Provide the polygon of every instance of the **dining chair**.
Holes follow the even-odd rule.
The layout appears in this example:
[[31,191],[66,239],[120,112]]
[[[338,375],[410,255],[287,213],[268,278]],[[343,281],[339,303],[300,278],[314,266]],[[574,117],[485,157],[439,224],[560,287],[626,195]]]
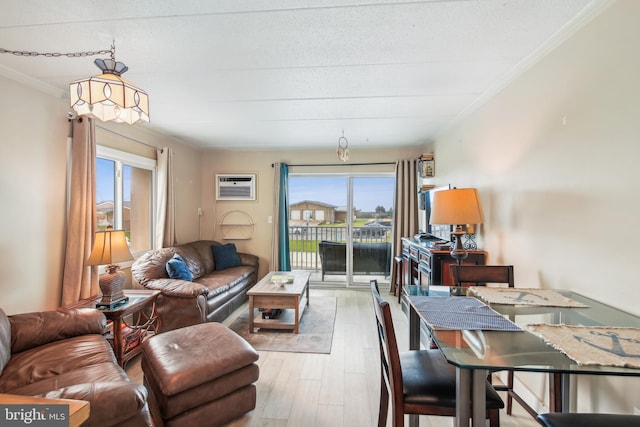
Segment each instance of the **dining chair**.
[[514,269],[512,265],[459,265],[451,264],[450,269],[453,279],[453,283],[457,286],[463,286],[470,285],[481,286],[487,283],[499,283],[508,284],[508,287],[514,287]]
[[392,293],[397,296],[398,303],[402,302],[401,301],[403,290],[403,256],[395,256],[393,264],[395,277],[391,277],[394,281],[392,285],[393,292]]
[[[455,286],[483,286],[487,283],[495,283],[508,284],[509,288],[514,288],[514,269],[513,265],[457,265],[453,264],[449,266]],[[495,389],[501,391],[507,391],[507,401],[506,414],[512,415],[513,399],[513,392],[514,374],[512,370],[507,373],[507,383],[504,385],[494,385]],[[528,412],[530,408],[525,408]]]
[[600,427],[604,426],[609,427],[640,427],[640,416],[635,415],[615,414],[589,413],[549,413],[538,415],[537,420],[542,426],[549,427]]
[[[399,352],[389,304],[381,297],[376,279],[370,282],[376,321],[376,328],[378,333],[381,367],[380,401],[378,423],[378,427],[386,427],[389,399],[391,397],[392,419],[392,427],[404,427],[404,414],[448,416],[456,416],[456,369],[446,361],[439,349],[417,350]],[[499,427],[499,411],[505,404],[487,380],[486,391],[487,416],[491,427]]]

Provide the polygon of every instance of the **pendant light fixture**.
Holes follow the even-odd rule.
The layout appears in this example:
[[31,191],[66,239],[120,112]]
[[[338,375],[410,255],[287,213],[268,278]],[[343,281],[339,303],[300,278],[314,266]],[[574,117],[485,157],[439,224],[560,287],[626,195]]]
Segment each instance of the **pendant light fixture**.
[[115,45],[111,45],[111,59],[97,59],[93,62],[102,71],[101,75],[75,81],[70,84],[70,92],[71,106],[78,115],[90,115],[104,122],[109,121],[123,122],[133,124],[139,121],[149,122],[149,102],[147,93],[121,77],[129,68],[124,64],[115,60]]
[[112,44],[111,49],[95,51],[62,53],[56,52],[49,52],[45,53],[30,51],[11,50],[0,47],[0,54],[5,53],[23,57],[34,57],[41,56],[53,58],[63,57],[72,58],[78,58],[111,53],[111,59],[97,59],[93,62],[102,70],[103,74],[70,83],[70,92],[71,106],[78,115],[90,115],[104,121],[125,122],[131,124],[141,121],[149,122],[149,102],[147,93],[121,77],[129,68],[125,64],[115,61],[115,44]]
[[340,161],[345,162],[349,160],[349,154],[348,141],[344,136],[344,130],[342,132],[342,136],[338,139],[338,143],[337,156]]

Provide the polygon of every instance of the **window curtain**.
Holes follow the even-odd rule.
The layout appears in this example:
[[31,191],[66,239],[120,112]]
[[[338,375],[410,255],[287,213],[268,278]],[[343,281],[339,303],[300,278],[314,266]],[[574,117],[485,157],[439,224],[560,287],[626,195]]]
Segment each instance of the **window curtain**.
[[272,239],[272,250],[271,265],[275,270],[282,271],[291,271],[288,229],[288,211],[289,207],[288,184],[288,165],[284,163],[274,163],[274,188],[275,192],[274,203],[274,210],[275,218],[273,222]]
[[[396,163],[395,175],[396,183],[394,205],[393,244],[393,256],[402,256],[402,245],[401,238],[413,236],[418,232],[418,192],[417,185],[418,169],[417,171],[418,163],[416,159],[409,160],[401,160]],[[391,283],[396,283],[396,270],[392,269]]]
[[93,118],[81,117],[71,121],[71,136],[70,165],[66,166],[70,169],[67,198],[68,202],[64,266],[63,273],[61,306],[66,306],[98,295],[98,281],[97,266],[84,266],[85,261],[90,254],[94,240],[97,223],[96,218],[96,193],[95,160],[96,156],[95,139],[95,126]]
[[173,173],[174,165],[173,152],[170,148],[164,147],[157,150],[157,190],[156,201],[157,199],[156,212],[154,247],[156,249],[173,246],[176,244],[175,231],[175,197]]

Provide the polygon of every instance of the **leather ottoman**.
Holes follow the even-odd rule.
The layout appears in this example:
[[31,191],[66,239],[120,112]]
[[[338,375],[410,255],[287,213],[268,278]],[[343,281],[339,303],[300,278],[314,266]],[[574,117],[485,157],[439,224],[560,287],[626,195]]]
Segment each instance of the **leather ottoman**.
[[155,426],[220,426],[254,409],[256,405],[256,389],[254,383],[259,378],[258,354],[245,340],[222,324],[216,323],[203,323],[170,331],[151,337],[143,343],[141,365],[144,375],[144,383],[149,392],[148,402]]

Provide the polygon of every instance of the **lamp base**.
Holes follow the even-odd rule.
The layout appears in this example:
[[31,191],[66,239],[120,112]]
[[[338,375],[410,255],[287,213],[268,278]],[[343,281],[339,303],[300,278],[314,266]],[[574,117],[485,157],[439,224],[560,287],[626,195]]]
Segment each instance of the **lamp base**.
[[462,237],[465,233],[459,224],[452,233],[455,238],[455,246],[450,253],[453,258],[456,259],[457,265],[461,265],[463,259],[467,258],[468,254],[462,243]]
[[467,250],[477,250],[478,248],[475,238],[476,238],[476,234],[474,233],[466,233],[468,234],[464,234],[463,238],[464,240],[463,247]]
[[128,297],[124,295],[123,288],[126,281],[126,277],[124,273],[118,270],[118,265],[110,265],[106,267],[108,272],[100,276],[99,280],[99,284],[102,294],[102,299],[96,303],[96,308],[111,308],[124,302],[128,301]]

